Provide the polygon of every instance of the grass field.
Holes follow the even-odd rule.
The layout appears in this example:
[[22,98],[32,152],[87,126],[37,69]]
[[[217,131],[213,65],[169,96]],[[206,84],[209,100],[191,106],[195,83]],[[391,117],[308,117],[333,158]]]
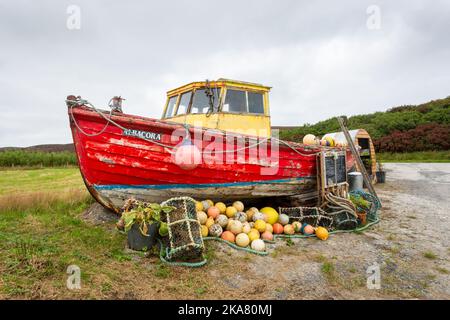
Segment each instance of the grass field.
[[[161,263],[156,252],[148,258],[144,258],[144,254],[125,250],[126,237],[115,230],[113,222],[97,225],[89,222],[83,217],[83,213],[93,202],[85,188],[77,168],[44,168],[46,169],[0,170],[0,257],[0,299],[15,298],[50,299],[62,299],[73,298],[93,299],[174,298],[177,293],[187,297],[200,297],[207,292],[208,285],[203,275],[204,271],[181,268],[170,269]],[[70,290],[66,288],[67,267],[74,264],[81,268],[81,290]],[[167,278],[176,275],[167,285]],[[159,288],[168,288],[162,295]]]
[[445,151],[427,151],[421,152],[399,153],[377,153],[376,157],[384,162],[425,162],[429,163],[444,162],[450,162],[450,150]]
[[46,205],[57,200],[72,202],[85,198],[88,195],[77,166],[69,168],[52,168],[30,169],[4,169],[0,170],[0,210],[5,209],[24,209],[36,206]]
[[0,171],[0,196],[5,194],[14,193],[45,191],[57,191],[72,189],[85,189],[78,167],[73,167],[69,168],[50,168],[32,169],[18,170],[4,169]]

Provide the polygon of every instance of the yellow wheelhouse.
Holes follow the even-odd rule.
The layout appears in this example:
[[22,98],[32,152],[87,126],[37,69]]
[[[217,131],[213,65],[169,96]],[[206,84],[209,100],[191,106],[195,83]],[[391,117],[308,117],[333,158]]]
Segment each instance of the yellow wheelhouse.
[[185,123],[193,126],[217,129],[231,132],[251,135],[263,137],[270,137],[271,133],[271,128],[269,104],[269,99],[268,95],[271,88],[258,84],[226,79],[220,79],[215,81],[194,82],[172,90],[167,93],[167,99],[162,118],[164,120],[180,123]]

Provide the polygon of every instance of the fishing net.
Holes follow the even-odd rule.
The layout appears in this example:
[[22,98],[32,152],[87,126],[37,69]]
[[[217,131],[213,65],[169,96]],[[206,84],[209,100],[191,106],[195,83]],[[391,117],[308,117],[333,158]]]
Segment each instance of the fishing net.
[[325,202],[322,204],[321,208],[325,211],[327,216],[333,218],[333,228],[337,230],[349,230],[356,229],[359,224],[358,220],[358,216],[356,212],[356,208],[352,202],[348,199],[341,196],[335,195],[329,192],[324,195]]
[[324,227],[328,229],[332,229],[333,223],[333,219],[327,216],[325,211],[317,207],[280,207],[279,210],[281,214],[285,214],[289,216],[290,220],[298,221],[303,224],[304,223],[317,227],[319,226]]
[[180,198],[173,198],[166,201],[161,204],[163,206],[171,206],[176,208],[170,212],[163,215],[162,219],[167,222],[169,238],[169,243],[166,252],[166,260],[192,260],[201,258],[204,248],[203,240],[201,234],[200,225],[197,219],[195,204],[195,200],[189,197],[182,197]]
[[358,222],[358,218],[352,213],[346,210],[340,210],[336,211],[328,211],[326,212],[327,216],[331,218],[333,222],[332,223],[332,228],[336,230],[352,230],[357,228],[359,223]]

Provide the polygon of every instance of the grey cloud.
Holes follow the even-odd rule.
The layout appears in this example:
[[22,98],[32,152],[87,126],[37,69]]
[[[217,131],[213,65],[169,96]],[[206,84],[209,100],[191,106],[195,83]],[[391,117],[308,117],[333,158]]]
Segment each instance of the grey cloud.
[[[404,1],[245,1],[135,1],[131,2],[93,1],[9,1],[0,2],[0,146],[15,145],[23,146],[42,143],[65,143],[71,140],[64,97],[72,93],[79,94],[102,107],[112,95],[120,94],[126,97],[125,111],[159,118],[167,90],[190,81],[226,77],[258,82],[274,86],[271,98],[272,122],[277,125],[294,125],[318,121],[337,114],[351,114],[371,112],[400,104],[425,102],[430,99],[448,96],[450,44],[447,40],[450,27],[450,4],[445,1],[434,1],[432,6],[424,0]],[[381,30],[371,31],[366,28],[367,7],[373,4],[379,5],[382,15]],[[71,31],[66,28],[67,6],[73,4],[81,8],[81,30]]]

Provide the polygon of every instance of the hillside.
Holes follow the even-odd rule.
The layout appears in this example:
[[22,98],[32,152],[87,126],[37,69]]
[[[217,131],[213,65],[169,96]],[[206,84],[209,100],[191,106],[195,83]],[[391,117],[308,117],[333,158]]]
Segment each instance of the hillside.
[[[352,116],[348,118],[348,125],[349,129],[354,129],[363,128],[367,130],[373,139],[377,151],[386,152],[408,152],[432,150],[450,150],[450,96],[444,99],[433,100],[424,104],[416,105],[408,105],[391,108],[384,112],[377,112],[369,114]],[[280,129],[280,138],[292,141],[301,141],[304,135],[309,133],[320,136],[332,132],[340,131],[338,122],[334,117],[314,124],[306,124],[302,126],[294,128],[290,127],[285,128],[281,127],[273,127]]]
[[27,147],[2,147],[0,148],[0,152],[13,151],[20,151],[41,152],[73,152],[75,151],[73,143],[69,143],[71,144],[52,144],[38,145]]

